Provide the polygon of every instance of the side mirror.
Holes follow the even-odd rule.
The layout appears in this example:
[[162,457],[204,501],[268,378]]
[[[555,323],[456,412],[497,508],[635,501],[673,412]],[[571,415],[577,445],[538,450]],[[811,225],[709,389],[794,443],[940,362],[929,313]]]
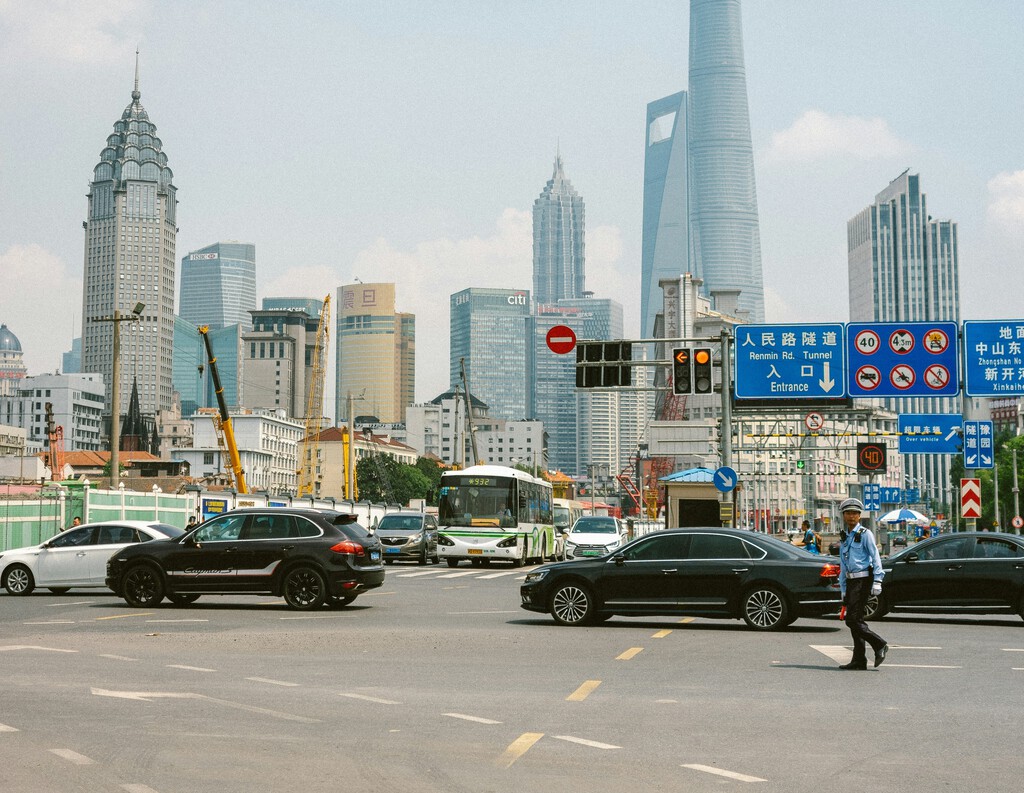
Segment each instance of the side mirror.
[[919,556],[916,552],[912,552],[906,556],[905,559],[906,562],[914,562],[919,561]]
[[623,554],[616,554],[613,558],[613,560],[617,566],[623,566],[625,562],[625,558]]

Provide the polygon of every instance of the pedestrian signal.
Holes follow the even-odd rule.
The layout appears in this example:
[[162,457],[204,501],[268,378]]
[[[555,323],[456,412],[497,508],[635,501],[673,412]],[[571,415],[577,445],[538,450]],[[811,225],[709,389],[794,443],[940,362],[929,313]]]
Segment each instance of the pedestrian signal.
[[693,366],[690,348],[674,348],[673,353],[673,393],[678,395],[692,394]]
[[708,394],[713,392],[713,379],[712,350],[708,348],[696,348],[693,352],[693,394]]

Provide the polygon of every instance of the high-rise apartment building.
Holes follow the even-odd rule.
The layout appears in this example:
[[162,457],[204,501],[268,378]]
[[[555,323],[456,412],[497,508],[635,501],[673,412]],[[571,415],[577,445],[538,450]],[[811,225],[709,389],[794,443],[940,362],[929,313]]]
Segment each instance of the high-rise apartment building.
[[585,211],[584,202],[565,175],[561,157],[557,155],[553,174],[533,206],[533,264],[534,298],[537,304],[552,304],[563,298],[579,298],[583,296],[585,285]]
[[176,190],[161,139],[140,101],[138,63],[130,102],[108,136],[90,185],[85,233],[85,263],[83,285],[82,372],[101,374],[108,389],[106,411],[109,415],[113,364],[114,314],[129,318],[137,307],[141,311],[139,321],[118,322],[121,361],[118,411],[124,414],[131,394],[133,379],[137,378],[142,413],[150,416],[171,407],[173,351],[176,218]]
[[251,311],[257,308],[256,291],[256,250],[254,244],[235,242],[218,242],[191,252],[181,259],[181,284],[178,316],[195,326],[206,325],[213,331],[234,324],[241,324],[244,330],[251,329]]
[[26,431],[28,441],[48,446],[46,404],[50,403],[54,424],[62,427],[65,449],[71,451],[86,450],[97,451],[103,448],[104,443],[102,416],[104,401],[104,383],[98,374],[46,374],[18,379],[16,391],[7,396],[0,395],[0,424],[21,427]]
[[521,420],[528,416],[528,326],[530,311],[530,292],[525,290],[482,288],[468,288],[450,296],[450,382],[453,387],[461,383],[460,364],[464,364],[470,392],[488,404],[491,416],[511,420]]
[[381,422],[405,422],[406,408],[414,402],[415,374],[415,315],[395,312],[395,283],[356,283],[339,287],[335,327],[337,383],[335,413],[338,423],[348,419],[348,396],[353,398],[355,416],[373,415]]
[[[925,194],[921,192],[919,175],[905,171],[875,197],[875,201],[848,222],[849,301],[851,322],[873,322],[960,321],[957,224],[950,220],[933,220],[928,212]],[[949,455],[906,455],[904,465],[908,480],[904,487],[919,489],[931,504],[952,504],[948,489]],[[956,397],[918,397],[885,400],[885,407],[898,413],[961,413],[960,399]]]
[[689,110],[687,118],[690,177],[690,209],[691,259],[708,295],[727,290],[740,290],[739,305],[753,322],[764,322],[764,294],[758,216],[743,50],[740,0],[691,0],[689,50]]

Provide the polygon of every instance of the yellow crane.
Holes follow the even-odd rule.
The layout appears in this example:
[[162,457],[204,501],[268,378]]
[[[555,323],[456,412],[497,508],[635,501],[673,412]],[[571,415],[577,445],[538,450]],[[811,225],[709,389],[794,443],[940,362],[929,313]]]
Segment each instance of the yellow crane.
[[234,481],[236,491],[241,494],[245,494],[249,492],[241,462],[233,430],[232,422],[225,401],[214,354],[208,333],[210,328],[205,325],[198,327],[198,331],[203,338],[208,358],[209,365],[219,409],[221,430],[228,450],[230,472]]
[[299,460],[297,497],[315,495],[316,469],[319,463],[320,449],[319,433],[321,429],[326,371],[327,350],[329,339],[330,311],[330,293],[324,299],[314,346],[311,377],[309,385],[305,417],[305,432],[300,453]]

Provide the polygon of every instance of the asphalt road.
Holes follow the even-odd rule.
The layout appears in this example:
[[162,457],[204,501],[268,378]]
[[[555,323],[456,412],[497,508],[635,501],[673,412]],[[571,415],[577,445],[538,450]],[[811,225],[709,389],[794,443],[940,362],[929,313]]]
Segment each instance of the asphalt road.
[[756,634],[739,622],[698,619],[616,619],[594,628],[564,628],[518,607],[518,584],[525,570],[390,566],[385,585],[346,608],[306,615],[268,597],[204,597],[192,606],[136,610],[106,592],[83,590],[0,600],[0,790],[22,793],[157,793],[287,791],[608,791],[780,790],[1017,791],[1023,771],[1018,735],[1024,676],[1024,621],[1017,619],[886,618],[877,628],[893,649],[880,669],[846,673],[836,668],[850,656],[849,633],[837,620],[800,620],[782,633]]

